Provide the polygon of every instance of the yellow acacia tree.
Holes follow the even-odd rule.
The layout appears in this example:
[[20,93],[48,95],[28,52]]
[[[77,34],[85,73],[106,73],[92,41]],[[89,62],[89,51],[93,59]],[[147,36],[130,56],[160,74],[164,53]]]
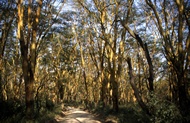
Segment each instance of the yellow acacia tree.
[[[22,67],[25,85],[25,95],[26,111],[26,115],[28,119],[32,119],[34,115],[34,86],[33,88],[35,80],[34,78],[36,62],[36,56],[37,32],[42,5],[42,0],[38,0],[37,2],[37,6],[38,4],[36,11],[32,10],[33,5],[31,0],[28,1],[28,11],[27,9],[28,14],[27,18],[28,19],[24,18],[24,9],[23,0],[18,0],[18,22],[17,37],[20,42],[21,53],[22,61]],[[25,29],[24,24],[25,23],[27,23],[27,29]],[[24,21],[27,20],[27,22]]]
[[[12,1],[8,3],[2,7],[2,11],[3,10],[0,17],[0,21],[2,22],[2,26],[0,40],[1,44],[0,42],[0,102],[4,100],[3,89],[2,85],[3,81],[3,71],[4,67],[3,65],[4,53],[6,45],[6,43],[8,39],[10,32],[11,34],[12,26],[13,22],[15,19],[15,9],[12,7],[15,3]],[[6,10],[9,9],[9,11]]]
[[172,75],[173,80],[172,82],[173,87],[172,89],[174,101],[177,105],[178,103],[182,114],[187,115],[189,111],[188,107],[189,99],[188,100],[189,95],[188,88],[189,90],[188,82],[188,78],[187,78],[189,70],[190,64],[190,31],[189,26],[190,28],[189,15],[189,8],[190,4],[188,0],[174,0],[172,1],[164,0],[161,2],[153,2],[150,0],[145,0],[146,4],[146,11],[148,15],[152,18],[151,21],[153,21],[155,24],[160,35],[160,38],[162,41],[165,57],[167,60],[170,70],[169,70]]
[[[122,71],[122,67],[124,59],[123,57],[124,51],[125,29],[121,29],[119,25],[119,14],[121,3],[117,1],[113,0],[109,1],[103,0],[104,1],[94,0],[92,2],[93,7],[91,8],[89,5],[88,1],[81,1],[77,0],[76,2],[81,10],[84,11],[87,16],[88,19],[91,20],[95,21],[96,23],[89,25],[89,43],[92,45],[88,48],[93,51],[90,52],[90,56],[94,64],[97,71],[98,77],[97,77],[100,84],[100,100],[103,105],[103,107],[108,103],[112,104],[113,110],[117,112],[118,112],[119,108],[119,84],[120,78]],[[98,47],[96,49],[92,47],[94,44]],[[86,22],[89,23],[91,22]],[[122,32],[121,34],[119,33]]]

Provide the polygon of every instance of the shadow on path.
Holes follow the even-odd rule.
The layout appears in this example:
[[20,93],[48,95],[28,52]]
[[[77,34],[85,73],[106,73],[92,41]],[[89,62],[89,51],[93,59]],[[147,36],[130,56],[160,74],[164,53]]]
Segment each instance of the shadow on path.
[[59,123],[101,123],[98,119],[88,112],[84,111],[81,110],[81,109],[70,107],[68,107],[66,111],[61,111],[63,112],[54,119]]

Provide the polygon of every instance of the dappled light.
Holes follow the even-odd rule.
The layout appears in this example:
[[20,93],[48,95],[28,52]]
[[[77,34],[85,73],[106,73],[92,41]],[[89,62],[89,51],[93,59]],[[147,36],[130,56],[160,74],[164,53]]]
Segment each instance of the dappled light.
[[83,111],[80,109],[75,108],[71,107],[68,107],[68,110],[64,112],[61,113],[63,113],[61,118],[60,116],[59,116],[55,118],[58,122],[63,123],[82,123],[80,122],[85,123],[101,123],[100,121],[96,120],[95,119],[93,115],[85,111]]
[[190,122],[190,33],[190,0],[80,0],[0,0],[0,123],[108,123],[185,123]]

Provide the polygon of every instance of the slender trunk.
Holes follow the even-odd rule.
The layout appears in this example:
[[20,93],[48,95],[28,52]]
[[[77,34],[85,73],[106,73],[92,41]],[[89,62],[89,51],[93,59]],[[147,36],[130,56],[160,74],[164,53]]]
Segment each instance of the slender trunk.
[[141,97],[138,89],[135,84],[134,80],[135,80],[133,73],[131,61],[130,57],[129,59],[128,57],[127,61],[129,69],[130,82],[131,86],[134,91],[134,94],[138,102],[138,103],[143,110],[144,111],[149,115],[151,115],[148,108],[144,102],[143,101]]
[[101,97],[100,98],[103,108],[107,105],[107,96],[106,98],[107,88],[106,87],[107,83],[106,79],[104,77],[103,73],[100,74],[102,74],[101,77]]
[[86,75],[85,66],[85,62],[83,52],[83,48],[81,42],[78,42],[80,47],[80,51],[81,61],[82,71],[82,75],[84,80],[84,84],[86,92],[85,103],[87,104],[89,97],[88,87],[87,82]]
[[[0,50],[1,50],[0,55],[0,102],[4,101],[3,100],[3,88],[2,86],[3,84],[2,85],[3,81],[2,77],[3,71],[3,54],[2,56],[3,52],[4,47],[3,49],[4,45],[3,44],[3,48],[1,45]],[[3,43],[3,42],[2,41],[2,43]]]
[[63,85],[60,85],[59,89],[59,93],[61,101],[63,100],[64,94],[64,90]]
[[3,71],[3,59],[5,47],[8,37],[8,35],[11,29],[11,25],[13,21],[14,17],[14,15],[8,22],[4,22],[3,27],[1,33],[2,33],[0,39],[1,44],[0,45],[0,101],[3,101],[4,96],[3,95],[3,89],[2,84],[3,86],[2,82],[3,83],[2,77]]
[[85,87],[86,92],[86,96],[85,101],[88,102],[89,100],[88,101],[89,96],[88,85],[87,86],[86,73],[84,69],[83,71],[83,75]]
[[118,84],[116,80],[115,79],[115,70],[114,72],[112,69],[110,78],[110,82],[112,85],[113,92],[112,95],[113,109],[116,113],[117,112],[119,111],[118,100]]
[[142,41],[141,37],[128,27],[128,25],[127,25],[122,22],[123,27],[127,30],[132,37],[135,38],[140,45],[143,50],[145,54],[146,59],[148,63],[149,69],[149,75],[148,79],[149,83],[149,89],[148,87],[149,91],[154,91],[154,87],[153,83],[154,79],[154,73],[152,59],[151,59],[147,44]]
[[100,49],[99,53],[100,67],[100,71],[99,75],[100,75],[101,88],[101,92],[100,99],[103,104],[102,104],[104,109],[105,105],[106,106],[108,101],[106,97],[107,90],[105,89],[107,89],[106,86],[108,83],[108,79],[107,81],[106,76],[104,72],[105,72],[104,69],[104,57],[107,44],[106,42],[104,46],[103,47],[102,49],[102,47],[103,43],[102,45],[102,40],[99,46],[99,51]]
[[3,83],[2,78],[2,59],[0,57],[0,104],[3,100],[3,94],[2,81]]

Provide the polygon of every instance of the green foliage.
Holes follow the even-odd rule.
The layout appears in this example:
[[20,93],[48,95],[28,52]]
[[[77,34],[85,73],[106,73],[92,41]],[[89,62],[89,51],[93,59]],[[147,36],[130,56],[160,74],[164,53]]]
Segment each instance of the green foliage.
[[104,121],[109,122],[127,123],[149,123],[150,121],[148,116],[143,112],[139,106],[133,103],[128,103],[128,104],[120,106],[119,107],[119,112],[117,113],[113,111],[111,106],[107,105],[107,106],[103,108],[101,105],[102,104],[96,105],[98,106],[94,108],[93,111],[91,110],[93,109],[88,109],[94,113],[94,114],[98,114],[101,119],[104,119]]
[[120,123],[127,123],[125,122],[130,123],[146,123],[150,122],[149,119],[149,118],[140,108],[140,107],[134,104],[130,104],[127,106],[121,107],[120,110],[119,115],[118,113],[118,118]]
[[25,107],[21,102],[19,102],[12,100],[8,100],[10,101],[4,101],[0,103],[0,122],[6,122],[10,123],[15,122],[19,122],[21,120],[23,115],[24,115]]
[[61,111],[61,106],[59,105],[53,105],[53,107],[52,108],[52,102],[50,101],[48,101],[49,105],[51,105],[49,108],[43,107],[42,108],[40,111],[41,112],[35,112],[35,114],[33,120],[29,121],[26,119],[25,114],[25,106],[20,103],[13,101],[8,101],[0,104],[0,110],[1,108],[0,115],[0,123],[31,123],[38,123],[53,122],[54,120],[55,115],[60,113]]
[[52,100],[48,100],[50,99],[46,100],[46,108],[51,111],[53,110],[55,105]]
[[181,116],[179,110],[176,106],[176,105],[169,101],[165,99],[161,99],[157,96],[154,94],[150,94],[150,96],[148,98],[148,106],[150,109],[152,115],[151,117],[151,121],[155,123],[173,123],[177,122],[178,123],[180,122],[182,117]]

